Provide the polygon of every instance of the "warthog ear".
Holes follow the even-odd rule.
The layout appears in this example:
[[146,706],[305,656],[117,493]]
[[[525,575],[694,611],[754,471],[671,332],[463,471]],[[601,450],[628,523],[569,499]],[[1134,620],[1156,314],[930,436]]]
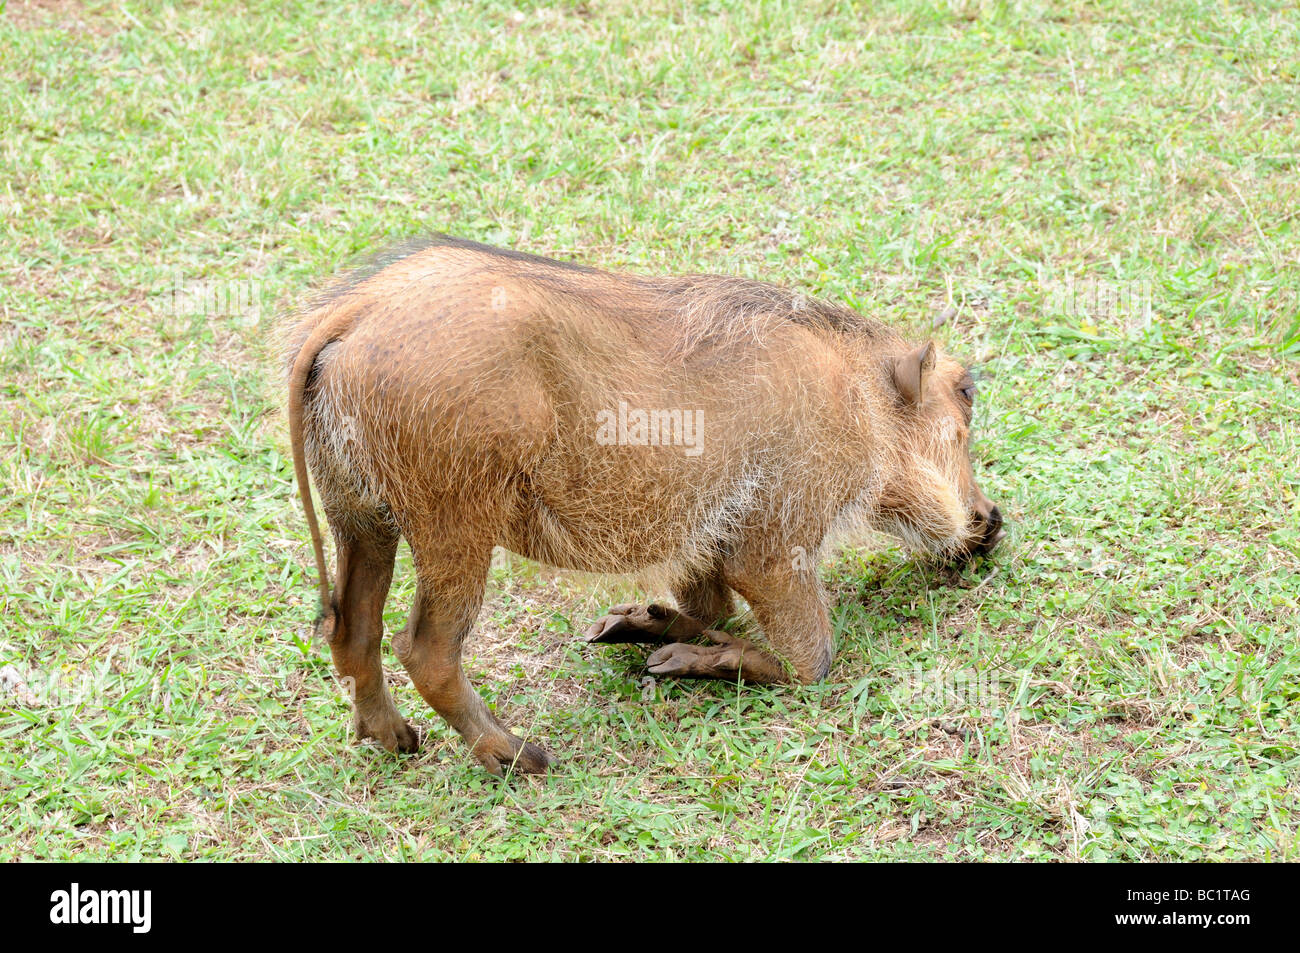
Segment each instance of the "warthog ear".
[[915,350],[895,359],[893,371],[893,381],[904,402],[912,406],[919,406],[923,398],[926,381],[935,364],[935,350],[933,342],[928,341]]

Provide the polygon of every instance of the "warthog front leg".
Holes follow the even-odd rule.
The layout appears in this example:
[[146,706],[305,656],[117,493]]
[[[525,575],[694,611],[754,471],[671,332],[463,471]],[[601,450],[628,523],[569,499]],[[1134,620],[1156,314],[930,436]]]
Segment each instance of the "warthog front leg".
[[809,684],[822,680],[828,675],[833,657],[833,638],[825,596],[814,572],[790,572],[779,561],[756,569],[741,565],[728,568],[727,581],[749,604],[766,640],[793,672],[783,680]]
[[712,627],[717,627],[735,614],[735,603],[730,589],[723,578],[720,564],[712,570],[695,574],[672,588],[672,594],[681,612]]
[[715,678],[733,681],[740,680],[757,683],[781,683],[789,680],[780,661],[753,643],[719,630],[705,630],[703,634],[713,645],[681,643],[666,645],[654,652],[646,661],[650,674],[698,678]]
[[[815,572],[794,570],[783,558],[771,558],[769,549],[758,547],[723,562],[720,577],[705,577],[709,591],[699,598],[703,604],[719,605],[724,594],[729,605],[731,589],[746,599],[771,651],[739,637],[709,627],[688,614],[658,605],[618,605],[588,630],[588,641],[604,644],[634,642],[663,645],[647,659],[651,674],[752,681],[760,683],[813,683],[827,677],[833,654],[832,633],[824,594]],[[689,644],[702,635],[712,645]]]
[[[612,607],[610,613],[595,622],[587,631],[588,642],[599,644],[639,643],[646,644],[666,643],[646,660],[650,674],[680,677],[713,678],[768,683],[789,681],[781,663],[769,653],[750,642],[722,631],[707,628],[705,624],[679,611],[657,604],[625,604]],[[690,644],[689,640],[703,636],[711,645]]]
[[657,604],[642,606],[638,604],[622,604],[611,607],[608,614],[591,625],[586,632],[587,642],[603,644],[682,642],[700,636],[706,629],[706,625],[680,611]]

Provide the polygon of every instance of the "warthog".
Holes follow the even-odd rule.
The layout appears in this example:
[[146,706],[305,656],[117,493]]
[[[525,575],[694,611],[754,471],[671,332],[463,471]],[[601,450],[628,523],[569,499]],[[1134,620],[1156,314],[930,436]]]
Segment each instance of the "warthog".
[[[506,730],[468,683],[461,669],[461,648],[479,611],[494,546],[558,567],[605,573],[659,571],[679,606],[619,606],[590,628],[591,641],[661,643],[648,660],[652,674],[775,682],[820,680],[832,662],[832,632],[815,562],[832,535],[855,527],[892,533],[918,548],[958,558],[991,549],[1002,536],[1000,513],[974,482],[968,449],[975,386],[967,372],[930,343],[911,348],[890,328],[849,310],[758,282],[721,276],[653,277],[622,275],[437,235],[336,283],[289,331],[288,412],[296,474],[312,535],[320,589],[319,634],[329,643],[337,672],[353,682],[356,731],[391,750],[414,751],[418,737],[397,710],[385,685],[380,654],[382,615],[400,536],[410,544],[418,579],[414,609],[393,645],[419,693],[463,736],[489,771],[543,772],[554,759]],[[711,627],[734,614],[733,591],[745,598],[770,648]],[[337,547],[336,587],[331,590],[308,482],[309,465]]]

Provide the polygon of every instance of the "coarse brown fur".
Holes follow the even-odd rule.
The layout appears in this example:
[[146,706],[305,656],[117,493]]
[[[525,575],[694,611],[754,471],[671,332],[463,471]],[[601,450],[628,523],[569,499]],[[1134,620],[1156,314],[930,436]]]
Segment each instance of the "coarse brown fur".
[[[592,641],[660,641],[649,668],[661,674],[810,682],[826,676],[831,660],[831,628],[815,565],[830,536],[860,528],[890,532],[917,547],[953,556],[990,549],[1001,536],[1001,516],[973,481],[968,452],[971,386],[966,370],[928,344],[913,349],[888,327],[850,311],[759,282],[715,276],[657,278],[614,274],[442,236],[403,248],[331,287],[289,331],[289,419],[296,469],[318,564],[323,633],[340,675],[352,680],[358,732],[396,750],[413,750],[417,739],[387,694],[380,657],[381,618],[400,535],[411,545],[419,583],[410,622],[392,641],[421,695],[463,735],[489,771],[542,771],[552,758],[504,730],[460,671],[460,650],[480,607],[493,546],[559,567],[610,573],[654,571],[669,580],[680,611],[621,605],[591,628]],[[734,612],[733,591],[745,597],[772,650],[709,628]],[[332,594],[307,480],[309,466],[337,546],[336,586]],[[711,645],[683,641],[701,634]]]

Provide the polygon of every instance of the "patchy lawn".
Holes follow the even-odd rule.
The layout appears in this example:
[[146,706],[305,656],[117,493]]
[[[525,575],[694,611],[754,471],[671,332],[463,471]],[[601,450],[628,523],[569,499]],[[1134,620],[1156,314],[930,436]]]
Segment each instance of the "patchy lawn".
[[[0,442],[0,857],[292,859],[1300,859],[1300,271],[1299,32],[1293,4],[1064,2],[718,3],[650,3],[361,3],[139,4],[9,3],[0,18]],[[349,711],[322,648],[305,642],[314,610],[309,539],[293,485],[270,332],[276,317],[356,254],[406,235],[435,230],[626,270],[731,272],[796,285],[932,336],[978,364],[977,472],[1010,521],[1011,538],[994,558],[959,575],[883,544],[844,552],[821,569],[836,601],[837,662],[824,685],[788,690],[646,680],[641,648],[588,649],[579,632],[612,601],[649,595],[501,557],[467,662],[474,681],[511,725],[563,757],[555,776],[503,784],[484,774],[388,659],[399,707],[429,734],[420,754],[403,759],[349,740]],[[413,591],[405,552],[386,621],[400,627]]]

